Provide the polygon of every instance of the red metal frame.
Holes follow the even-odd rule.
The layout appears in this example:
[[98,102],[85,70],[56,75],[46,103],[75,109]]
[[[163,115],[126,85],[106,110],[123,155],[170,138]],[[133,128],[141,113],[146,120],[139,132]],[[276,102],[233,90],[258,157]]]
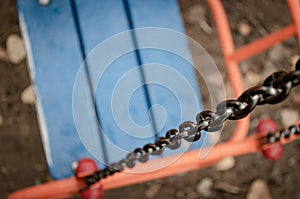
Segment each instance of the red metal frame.
[[[202,159],[198,159],[199,151],[190,151],[181,155],[180,159],[169,166],[153,172],[146,172],[141,175],[134,174],[133,172],[146,171],[150,168],[155,167],[163,162],[173,161],[173,157],[171,156],[164,158],[151,161],[145,164],[138,164],[134,169],[127,169],[121,173],[117,173],[114,175],[102,180],[94,186],[102,186],[104,190],[107,190],[143,182],[173,175],[184,172],[192,171],[212,164],[228,156],[235,156],[258,152],[270,146],[267,145],[261,146],[259,135],[259,133],[256,133],[251,136],[241,141],[230,141],[216,145],[209,154],[209,155]],[[83,178],[72,177],[64,180],[50,182],[40,185],[28,188],[15,192],[8,197],[8,199],[15,199],[20,198],[24,199],[43,198],[48,199],[67,198],[77,193],[86,186],[85,182]],[[298,138],[295,135],[287,140],[282,140],[280,144],[286,144]],[[298,126],[300,124],[300,120],[297,123]]]
[[[145,164],[139,164],[133,169],[126,169],[123,173],[118,173],[103,180],[94,186],[102,186],[106,190],[143,182],[197,169],[213,164],[225,157],[230,156],[234,156],[261,151],[263,147],[269,147],[260,145],[258,134],[247,137],[249,122],[249,117],[237,122],[237,126],[229,142],[218,144],[212,148],[209,154],[204,158],[198,159],[199,151],[197,150],[187,152],[181,155],[177,161],[173,161],[174,156],[167,157],[153,160]],[[242,82],[242,77],[238,66],[238,62],[255,55],[292,36],[297,35],[299,47],[300,45],[300,4],[299,0],[287,0],[291,15],[294,23],[263,38],[257,40],[239,49],[235,50],[226,15],[223,6],[219,0],[207,0],[212,11],[218,32],[230,82],[231,82],[235,97],[238,97],[244,89]],[[63,180],[51,182],[17,191],[10,195],[9,199],[24,198],[65,198],[73,195],[86,186],[82,178],[73,177]],[[174,162],[168,166],[158,170],[150,172],[146,172],[141,175],[133,174],[136,172],[145,171],[171,161]],[[297,138],[294,136],[289,139],[281,142],[285,144],[292,141]],[[297,123],[300,124],[300,119]]]

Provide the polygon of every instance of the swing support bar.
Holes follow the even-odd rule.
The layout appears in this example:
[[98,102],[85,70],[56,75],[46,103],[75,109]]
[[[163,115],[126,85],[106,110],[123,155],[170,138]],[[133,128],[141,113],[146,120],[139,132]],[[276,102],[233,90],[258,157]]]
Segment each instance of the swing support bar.
[[[104,190],[112,189],[144,182],[178,174],[192,171],[211,165],[228,156],[237,156],[245,154],[249,154],[259,152],[269,146],[267,145],[262,147],[260,141],[259,132],[252,135],[241,141],[231,141],[215,145],[204,158],[199,158],[200,150],[191,151],[181,154],[177,161],[174,161],[174,156],[170,156],[150,161],[145,164],[141,163],[136,165],[133,169],[126,169],[122,173],[117,173],[102,180],[94,185],[92,186],[102,186]],[[20,190],[15,192],[8,197],[8,199],[31,199],[38,198],[53,199],[70,197],[87,186],[84,179],[75,177],[70,178],[58,181],[54,181]],[[294,135],[287,139],[280,140],[281,144],[286,144],[295,140],[298,136]],[[170,162],[174,162],[160,169],[150,172],[146,172],[160,165],[165,165]],[[300,124],[300,120],[297,123],[298,126]],[[207,147],[202,150],[207,150]]]

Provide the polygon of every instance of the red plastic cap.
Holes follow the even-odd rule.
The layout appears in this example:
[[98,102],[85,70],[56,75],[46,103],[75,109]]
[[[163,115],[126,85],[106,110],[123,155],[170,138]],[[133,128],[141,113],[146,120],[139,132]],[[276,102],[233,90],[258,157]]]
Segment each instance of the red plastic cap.
[[[84,158],[78,161],[78,165],[75,172],[76,172],[76,176],[81,177],[91,174],[98,170],[98,167],[95,161],[89,158]],[[101,186],[95,185],[93,186],[92,186],[88,189],[80,191],[80,195],[82,198],[83,199],[102,199],[103,195],[103,190]]]
[[[274,132],[278,131],[278,127],[276,123],[273,120],[269,119],[261,119],[256,129],[259,136],[265,136],[270,132]],[[281,144],[279,143],[273,143],[271,146],[266,149],[263,149],[262,152],[263,156],[270,160],[276,160],[280,158],[283,152],[283,148]]]
[[83,176],[94,173],[94,172],[98,170],[98,167],[95,161],[89,158],[84,158],[78,161],[78,165],[75,172],[76,172],[76,176],[80,177]]

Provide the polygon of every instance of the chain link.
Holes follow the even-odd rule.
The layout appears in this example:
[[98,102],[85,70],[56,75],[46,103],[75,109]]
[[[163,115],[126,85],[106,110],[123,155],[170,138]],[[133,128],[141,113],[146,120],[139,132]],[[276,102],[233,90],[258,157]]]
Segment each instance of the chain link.
[[[203,111],[196,116],[196,122],[190,121],[186,121],[180,124],[178,129],[172,129],[166,132],[165,137],[161,137],[157,138],[154,144],[147,144],[142,148],[137,148],[128,154],[127,157],[115,163],[110,164],[105,168],[96,172],[93,174],[86,177],[86,182],[88,186],[95,183],[101,179],[120,171],[124,170],[125,167],[132,168],[135,166],[136,162],[147,162],[149,158],[149,155],[159,155],[167,148],[174,150],[179,148],[181,145],[181,140],[183,139],[189,142],[193,142],[198,141],[201,137],[201,131],[205,131],[214,132],[222,129],[223,125],[226,120],[236,120],[241,119],[249,115],[250,112],[258,105],[271,104],[275,104],[280,102],[287,98],[290,93],[292,88],[300,84],[300,71],[298,70],[287,73],[283,71],[276,72],[267,77],[261,86],[256,86],[247,90],[236,100],[226,100],[217,105],[215,112],[211,111]],[[270,133],[268,136],[268,142],[271,143],[279,140],[283,137],[288,139],[291,134],[299,134],[300,130],[300,127],[291,126],[288,131],[284,130],[279,133]]]
[[296,135],[299,136],[300,134],[300,125],[293,125],[289,127],[290,128],[280,130],[279,132],[269,132],[265,138],[264,136],[266,143],[264,144],[270,144],[278,142],[283,139],[289,139],[292,135]]

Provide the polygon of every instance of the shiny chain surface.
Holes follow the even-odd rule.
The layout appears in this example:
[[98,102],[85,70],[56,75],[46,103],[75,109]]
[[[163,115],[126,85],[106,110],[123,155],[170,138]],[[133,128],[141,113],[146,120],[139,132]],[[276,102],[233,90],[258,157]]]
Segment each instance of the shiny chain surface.
[[[132,168],[134,167],[137,161],[142,162],[148,161],[150,155],[159,155],[163,152],[165,148],[176,149],[181,146],[181,140],[183,139],[189,142],[194,142],[200,139],[202,130],[212,132],[222,129],[223,125],[226,120],[237,120],[245,117],[258,105],[271,104],[275,104],[280,102],[287,98],[290,93],[292,88],[300,84],[300,72],[299,67],[300,63],[298,60],[297,65],[297,70],[290,72],[279,71],[272,74],[266,78],[262,85],[253,87],[241,94],[237,100],[226,100],[217,105],[215,112],[211,111],[203,111],[196,116],[196,122],[190,121],[186,121],[180,124],[178,129],[172,129],[166,132],[165,137],[158,137],[154,143],[144,145],[142,148],[137,148],[128,154],[126,158],[122,159],[118,162],[110,164],[103,169],[98,171],[91,175],[85,177],[88,186],[97,182],[101,179],[114,174],[114,173],[122,171],[125,167]],[[279,141],[283,137],[287,138],[292,134],[299,134],[300,130],[300,126],[294,126],[287,130],[283,130],[278,133],[270,133],[267,137],[267,143],[271,143]]]

